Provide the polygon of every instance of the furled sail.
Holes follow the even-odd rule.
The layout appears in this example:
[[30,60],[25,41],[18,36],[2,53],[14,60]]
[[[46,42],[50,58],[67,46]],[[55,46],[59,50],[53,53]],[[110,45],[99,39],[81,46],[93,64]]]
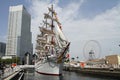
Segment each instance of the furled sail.
[[45,28],[41,27],[40,26],[40,31],[47,34],[54,34],[54,32]]
[[61,48],[65,47],[68,41],[67,40],[64,35],[62,31],[59,27],[60,26],[56,26],[55,33],[57,35],[55,35],[58,42],[60,48]]

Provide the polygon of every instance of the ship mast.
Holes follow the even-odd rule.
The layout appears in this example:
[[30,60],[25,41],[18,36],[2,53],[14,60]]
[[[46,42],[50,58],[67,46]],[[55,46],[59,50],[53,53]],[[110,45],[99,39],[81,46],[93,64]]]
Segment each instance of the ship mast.
[[[53,33],[54,24],[53,19],[50,20],[52,20],[51,29]],[[54,39],[54,37],[52,35],[51,42],[52,46],[54,43],[53,37]],[[52,19],[53,17],[53,5],[51,5],[52,13]],[[52,55],[53,53],[53,46],[52,48]]]
[[[52,23],[51,26],[51,30],[53,31],[54,26],[53,21],[51,18]],[[53,5],[51,5],[52,13],[52,19],[53,17],[53,12],[54,14],[53,9]]]

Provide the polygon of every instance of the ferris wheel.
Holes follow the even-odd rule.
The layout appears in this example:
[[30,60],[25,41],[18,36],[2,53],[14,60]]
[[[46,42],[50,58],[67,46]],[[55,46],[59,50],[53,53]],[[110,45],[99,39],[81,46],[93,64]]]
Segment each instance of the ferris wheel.
[[100,56],[101,48],[99,43],[95,40],[91,40],[87,42],[86,41],[85,47],[84,45],[83,51],[85,59],[90,60],[98,59]]

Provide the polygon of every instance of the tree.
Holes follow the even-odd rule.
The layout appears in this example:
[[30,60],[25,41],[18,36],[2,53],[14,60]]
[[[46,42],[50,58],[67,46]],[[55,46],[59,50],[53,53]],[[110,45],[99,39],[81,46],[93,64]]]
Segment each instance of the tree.
[[36,61],[37,56],[38,55],[34,54],[32,56],[32,64],[35,64],[35,59]]
[[14,63],[20,64],[20,58],[18,57],[13,57],[12,60],[13,64]]
[[80,61],[78,60],[79,58],[77,55],[76,59],[77,57],[77,61]]
[[14,57],[11,59],[0,59],[0,63],[10,64],[15,63],[19,64],[20,62],[20,58],[18,57]]
[[71,58],[73,62],[75,59],[74,57]]
[[30,54],[31,53],[27,52],[26,51],[25,56],[30,55]]

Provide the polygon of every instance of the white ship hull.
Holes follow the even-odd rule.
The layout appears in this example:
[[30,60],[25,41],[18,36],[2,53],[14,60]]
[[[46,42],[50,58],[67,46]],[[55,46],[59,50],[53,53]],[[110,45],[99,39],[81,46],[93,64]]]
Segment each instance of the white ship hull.
[[37,63],[36,65],[36,69],[35,67],[36,72],[42,74],[46,75],[50,75],[57,76],[62,75],[62,71],[63,65],[62,63],[58,64],[56,64],[52,62],[46,62],[44,63]]

